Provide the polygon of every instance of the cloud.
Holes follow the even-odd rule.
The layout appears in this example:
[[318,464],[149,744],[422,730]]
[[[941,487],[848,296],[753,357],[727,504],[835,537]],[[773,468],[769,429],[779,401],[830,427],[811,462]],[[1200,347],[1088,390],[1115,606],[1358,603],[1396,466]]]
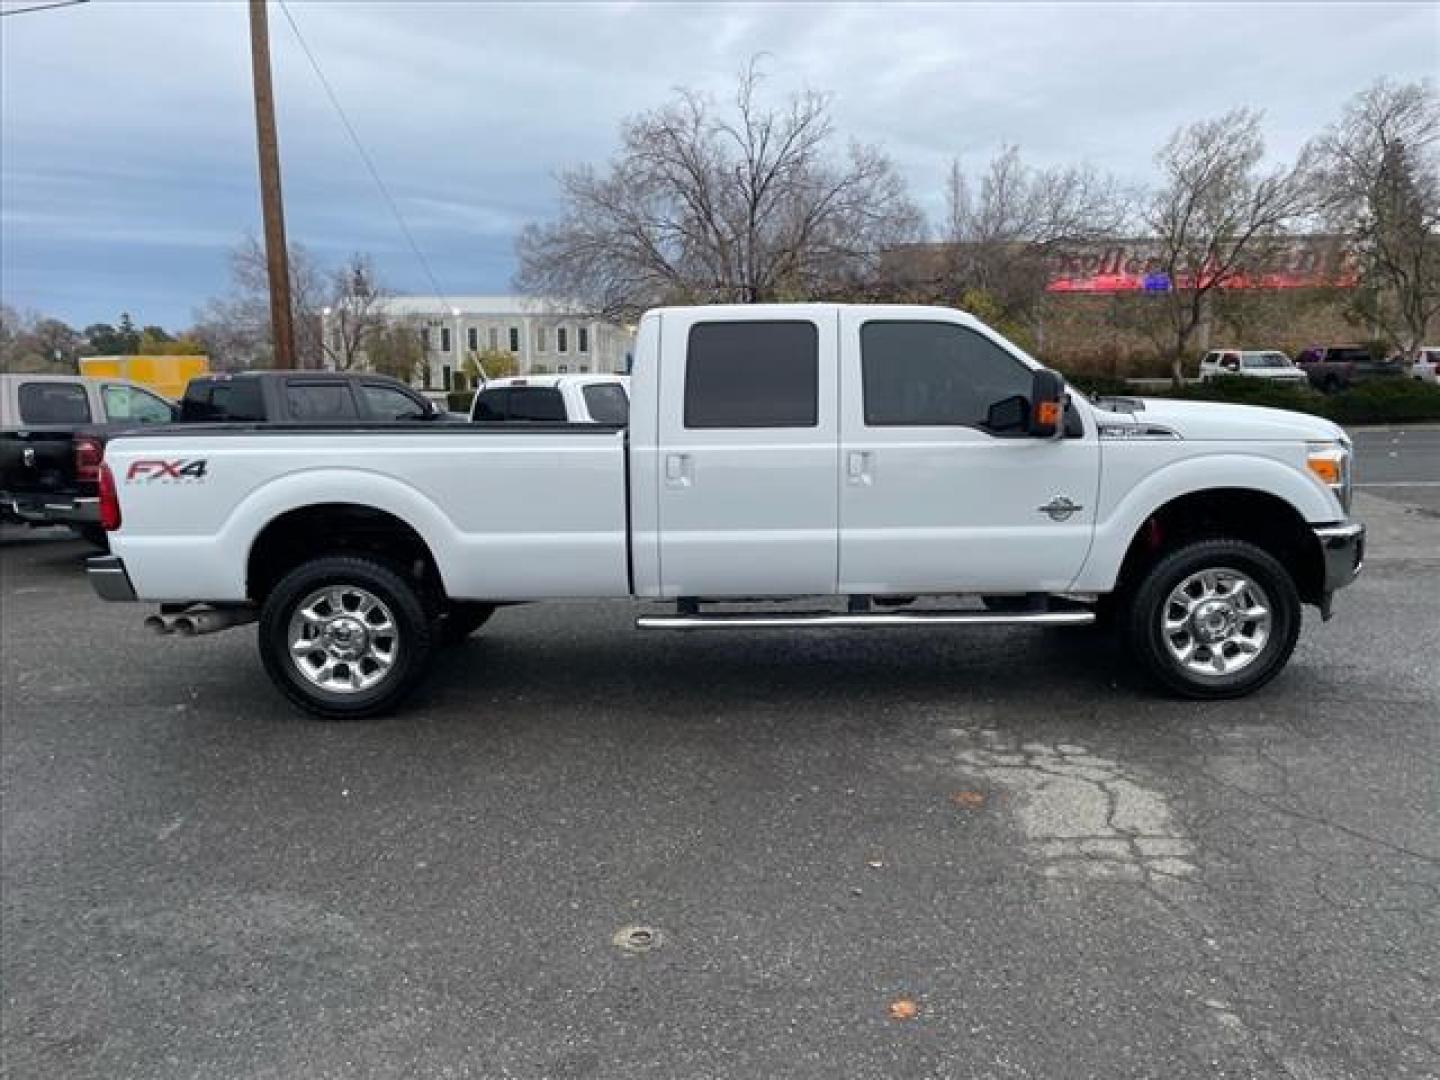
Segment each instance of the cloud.
[[[288,5],[445,289],[456,294],[506,291],[512,270],[512,235],[522,223],[554,212],[554,173],[571,164],[609,157],[621,118],[661,103],[680,84],[728,98],[748,58],[760,53],[770,89],[779,95],[807,87],[831,93],[838,133],[887,147],[926,209],[937,212],[945,165],[954,155],[977,165],[1004,143],[1018,143],[1037,164],[1088,159],[1133,181],[1148,177],[1153,151],[1177,124],[1243,104],[1263,107],[1272,151],[1287,156],[1337,112],[1346,98],[1380,75],[1414,79],[1440,68],[1432,9],[1425,5],[705,4],[524,5],[291,1]],[[144,301],[144,320],[180,324],[202,300],[225,289],[225,248],[259,225],[246,11],[242,4],[97,3],[5,20],[0,46],[0,281],[7,299],[84,323]],[[370,250],[393,288],[426,292],[426,280],[344,132],[278,5],[270,13],[288,227],[323,258]]]

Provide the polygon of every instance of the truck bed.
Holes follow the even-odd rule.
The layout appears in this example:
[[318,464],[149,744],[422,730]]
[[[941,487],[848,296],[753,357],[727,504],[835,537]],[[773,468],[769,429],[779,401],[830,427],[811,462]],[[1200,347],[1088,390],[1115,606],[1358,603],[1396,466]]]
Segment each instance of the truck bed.
[[249,554],[264,528],[290,511],[319,504],[351,504],[388,513],[424,531],[449,597],[497,600],[626,595],[629,591],[626,435],[623,428],[605,425],[531,422],[479,424],[416,423],[184,425],[127,433],[108,445],[105,457],[114,477],[122,513],[122,527],[111,535],[112,550],[123,558],[142,600],[244,600]]

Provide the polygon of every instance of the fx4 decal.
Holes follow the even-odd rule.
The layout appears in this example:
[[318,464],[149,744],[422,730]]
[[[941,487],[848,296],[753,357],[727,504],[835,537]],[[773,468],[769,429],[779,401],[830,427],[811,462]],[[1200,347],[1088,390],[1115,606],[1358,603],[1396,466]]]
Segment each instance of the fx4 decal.
[[130,464],[126,474],[126,482],[192,482],[203,481],[207,474],[207,459],[174,460],[138,459]]

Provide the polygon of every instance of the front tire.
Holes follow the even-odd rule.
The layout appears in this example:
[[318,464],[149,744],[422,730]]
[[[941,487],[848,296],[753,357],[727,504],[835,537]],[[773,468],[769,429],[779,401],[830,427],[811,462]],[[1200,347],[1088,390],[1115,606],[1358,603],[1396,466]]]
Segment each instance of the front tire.
[[432,625],[417,589],[389,565],[367,558],[333,555],[304,563],[284,576],[263,603],[259,628],[259,644],[263,665],[275,685],[293,704],[321,718],[336,720],[363,719],[394,709],[425,672],[433,650]]
[[1150,677],[1172,693],[1194,699],[1223,699],[1244,696],[1264,686],[1282,670],[1295,648],[1301,623],[1301,602],[1292,576],[1273,556],[1255,545],[1238,540],[1220,539],[1194,542],[1169,553],[1148,570],[1134,588],[1122,624],[1131,653]]

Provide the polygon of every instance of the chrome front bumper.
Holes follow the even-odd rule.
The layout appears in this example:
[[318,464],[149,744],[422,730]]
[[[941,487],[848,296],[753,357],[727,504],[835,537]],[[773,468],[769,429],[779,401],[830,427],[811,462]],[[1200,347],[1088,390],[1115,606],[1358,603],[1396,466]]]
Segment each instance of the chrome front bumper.
[[1359,522],[1346,522],[1341,524],[1314,527],[1313,531],[1321,547],[1324,566],[1323,598],[1320,607],[1324,618],[1330,618],[1331,599],[1335,591],[1351,584],[1359,575],[1363,567],[1366,532],[1365,526]]
[[91,557],[87,561],[87,576],[94,591],[102,599],[108,601],[135,601],[137,597],[121,558],[111,555]]

